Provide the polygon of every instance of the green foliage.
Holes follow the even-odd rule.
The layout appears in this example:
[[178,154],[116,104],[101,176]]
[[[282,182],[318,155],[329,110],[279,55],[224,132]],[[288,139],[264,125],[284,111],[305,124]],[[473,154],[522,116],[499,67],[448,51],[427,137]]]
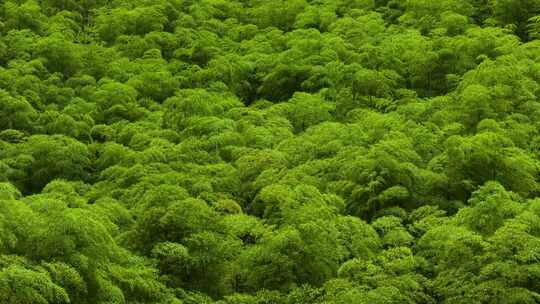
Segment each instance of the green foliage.
[[494,18],[502,25],[510,25],[514,27],[517,35],[523,39],[527,39],[527,23],[530,18],[536,15],[540,12],[540,2],[533,0],[520,1],[510,0],[492,0]]
[[293,0],[132,0],[0,0],[0,303],[79,304],[132,303],[200,304],[491,303],[540,303],[540,297],[540,84],[540,2],[536,0]]

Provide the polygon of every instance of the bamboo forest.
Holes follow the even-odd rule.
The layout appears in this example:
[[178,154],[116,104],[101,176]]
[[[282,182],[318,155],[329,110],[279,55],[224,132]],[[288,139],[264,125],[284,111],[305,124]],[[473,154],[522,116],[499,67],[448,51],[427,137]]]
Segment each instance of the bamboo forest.
[[0,5],[0,304],[540,304],[540,0],[1,0]]

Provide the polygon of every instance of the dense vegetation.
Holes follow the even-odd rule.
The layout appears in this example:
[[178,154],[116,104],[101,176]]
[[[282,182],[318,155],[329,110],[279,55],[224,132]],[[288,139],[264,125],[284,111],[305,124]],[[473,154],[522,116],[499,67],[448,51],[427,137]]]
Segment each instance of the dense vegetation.
[[218,304],[540,303],[540,40],[540,0],[5,0],[0,3],[0,303],[27,304],[161,303]]

